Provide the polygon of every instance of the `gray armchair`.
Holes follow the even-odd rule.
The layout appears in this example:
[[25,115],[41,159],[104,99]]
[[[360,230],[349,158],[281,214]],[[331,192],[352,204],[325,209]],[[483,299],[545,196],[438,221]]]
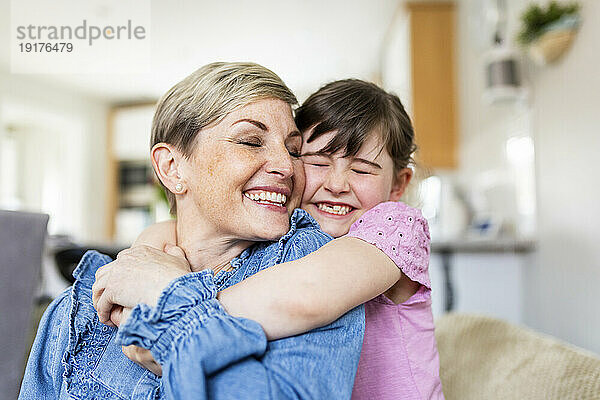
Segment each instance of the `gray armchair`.
[[39,284],[43,246],[48,222],[48,215],[42,214],[8,211],[0,211],[0,365],[0,398],[17,398],[27,350],[31,317],[37,288]]

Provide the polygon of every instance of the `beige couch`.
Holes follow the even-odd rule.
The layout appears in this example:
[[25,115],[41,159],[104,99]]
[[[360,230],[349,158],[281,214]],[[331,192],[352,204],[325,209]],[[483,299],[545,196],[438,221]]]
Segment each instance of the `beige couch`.
[[464,399],[600,399],[600,359],[593,354],[563,343],[554,338],[499,320],[481,316],[454,314],[448,314],[436,320],[436,334],[440,358],[440,371],[444,394],[447,400]]

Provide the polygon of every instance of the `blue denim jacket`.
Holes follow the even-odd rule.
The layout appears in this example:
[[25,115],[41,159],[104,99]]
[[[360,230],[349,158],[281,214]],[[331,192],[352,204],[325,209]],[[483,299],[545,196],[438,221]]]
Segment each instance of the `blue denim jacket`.
[[[228,316],[215,297],[217,292],[275,264],[303,257],[332,239],[319,230],[317,223],[304,210],[294,210],[289,232],[277,242],[255,244],[231,262],[233,270],[220,272],[214,276],[210,270],[189,274],[174,281],[163,291],[155,309],[139,304],[119,331],[99,323],[91,299],[91,288],[96,270],[112,260],[94,251],[86,253],[75,273],[77,282],[49,306],[41,322],[30,356],[21,388],[20,399],[96,399],[104,398],[125,399],[278,399],[282,398],[350,399],[364,333],[364,311],[360,305],[333,323],[305,334],[269,342],[260,326],[254,321]],[[158,377],[127,359],[121,352],[121,345],[136,344],[149,349],[163,366],[163,378]]]

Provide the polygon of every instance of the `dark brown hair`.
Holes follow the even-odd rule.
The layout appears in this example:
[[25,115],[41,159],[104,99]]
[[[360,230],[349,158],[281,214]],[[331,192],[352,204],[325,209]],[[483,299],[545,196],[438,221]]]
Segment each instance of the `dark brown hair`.
[[410,119],[398,97],[383,90],[375,84],[356,79],[347,79],[332,82],[322,87],[308,98],[296,111],[296,124],[301,132],[314,128],[307,141],[311,142],[323,134],[329,132],[336,131],[335,135],[321,151],[327,154],[331,154],[343,150],[345,157],[356,155],[369,136],[375,131],[379,134],[383,145],[393,160],[396,173],[413,162],[412,155],[417,148],[414,142],[414,130]]

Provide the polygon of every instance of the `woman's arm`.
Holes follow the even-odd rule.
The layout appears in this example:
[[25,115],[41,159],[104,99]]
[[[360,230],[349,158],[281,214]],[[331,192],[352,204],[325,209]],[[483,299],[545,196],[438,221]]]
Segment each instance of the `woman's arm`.
[[305,332],[332,322],[349,310],[385,292],[398,282],[403,274],[393,261],[383,252],[376,247],[360,239],[349,237],[343,237],[334,240],[312,253],[300,259],[280,264],[262,271],[231,287],[219,292],[218,299],[230,315],[255,320],[262,326],[269,340],[273,340]]
[[69,315],[71,311],[71,302],[72,288],[68,288],[48,306],[39,324],[35,340],[31,349],[24,374],[18,400],[57,399],[61,398],[61,388],[64,370],[64,366],[61,361],[68,345],[69,333]]

